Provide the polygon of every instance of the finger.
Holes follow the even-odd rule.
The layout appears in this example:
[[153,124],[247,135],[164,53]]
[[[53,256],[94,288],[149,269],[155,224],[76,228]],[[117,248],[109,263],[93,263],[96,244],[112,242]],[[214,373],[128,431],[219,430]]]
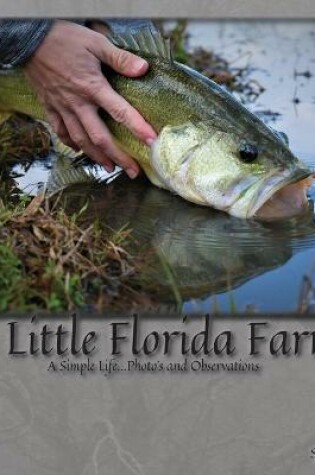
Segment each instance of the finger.
[[62,118],[58,112],[52,109],[48,109],[47,112],[49,122],[53,130],[53,131],[64,144],[70,147],[76,151],[80,151],[76,144],[72,141]]
[[143,142],[150,146],[156,138],[156,133],[135,108],[130,105],[125,99],[112,89],[106,82],[105,85],[94,93],[93,100],[94,98],[95,103],[108,112],[115,121],[124,125],[138,138]]
[[96,148],[105,152],[108,157],[115,163],[124,169],[130,178],[135,178],[138,174],[140,170],[138,164],[117,146],[106,126],[100,118],[95,107],[86,106],[80,108],[80,114],[78,115],[80,118],[81,124],[88,136],[90,141]]
[[112,44],[107,38],[100,34],[98,36],[98,41],[95,41],[93,45],[93,52],[99,60],[112,67],[115,71],[120,73],[125,76],[134,77],[140,76],[146,73],[149,67],[147,61],[127,51],[121,49]]
[[114,168],[112,161],[106,156],[106,154],[97,147],[92,144],[87,134],[82,126],[74,114],[67,112],[63,112],[62,117],[68,132],[72,140],[78,148],[95,161],[103,166],[108,172],[112,172]]

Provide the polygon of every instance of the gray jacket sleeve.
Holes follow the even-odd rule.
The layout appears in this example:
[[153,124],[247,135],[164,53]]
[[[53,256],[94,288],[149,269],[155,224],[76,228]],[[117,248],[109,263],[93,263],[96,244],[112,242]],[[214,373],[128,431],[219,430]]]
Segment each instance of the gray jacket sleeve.
[[18,20],[0,19],[0,68],[6,69],[23,65],[35,51],[52,26],[53,20],[49,19],[29,20]]
[[[50,29],[53,23],[53,19],[20,20],[0,19],[0,69],[7,69],[22,66],[32,55],[36,50]],[[104,19],[103,22],[108,23],[112,30],[119,32],[128,28],[139,28],[145,26],[152,25],[151,21],[143,20],[110,20]],[[91,21],[79,19],[70,19],[75,23],[82,25],[89,26]]]

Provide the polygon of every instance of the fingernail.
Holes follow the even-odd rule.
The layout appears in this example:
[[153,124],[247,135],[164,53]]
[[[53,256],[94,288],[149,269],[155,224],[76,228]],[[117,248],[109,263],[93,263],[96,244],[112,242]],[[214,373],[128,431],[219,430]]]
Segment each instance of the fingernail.
[[134,179],[137,177],[138,173],[136,170],[130,168],[126,170],[127,175],[128,173],[129,178]]
[[136,58],[133,64],[134,69],[136,73],[140,72],[144,71],[143,72],[147,69],[148,65],[147,61],[141,58]]
[[151,147],[153,144],[155,140],[156,139],[151,138],[147,138],[149,139],[146,139],[146,144]]

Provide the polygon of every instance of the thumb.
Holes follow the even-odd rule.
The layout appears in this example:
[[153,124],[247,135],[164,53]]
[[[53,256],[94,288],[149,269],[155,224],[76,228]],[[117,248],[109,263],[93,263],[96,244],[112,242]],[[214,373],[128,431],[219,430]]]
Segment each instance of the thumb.
[[140,76],[146,73],[149,66],[147,62],[143,59],[129,52],[119,48],[114,45],[106,38],[102,36],[96,52],[95,53],[98,58],[104,63],[108,65],[117,72],[123,75],[131,77],[135,77]]

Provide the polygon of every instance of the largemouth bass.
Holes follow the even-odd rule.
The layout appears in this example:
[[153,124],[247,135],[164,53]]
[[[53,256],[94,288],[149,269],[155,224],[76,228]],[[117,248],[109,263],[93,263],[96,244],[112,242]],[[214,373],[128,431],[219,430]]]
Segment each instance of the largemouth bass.
[[[224,89],[195,71],[173,60],[169,45],[158,31],[149,27],[144,27],[137,31],[121,34],[113,32],[110,36],[114,44],[145,58],[150,64],[149,72],[142,78],[125,78],[104,66],[104,73],[114,89],[131,103],[157,131],[158,137],[151,149],[136,139],[126,127],[112,120],[104,110],[100,113],[119,145],[138,162],[152,183],[199,205],[210,206],[242,218],[272,218],[292,216],[301,212],[307,207],[306,190],[312,181],[311,172],[290,150],[285,137],[271,129],[242,105]],[[45,113],[37,101],[36,96],[21,71],[12,71],[0,75],[0,110],[7,113],[20,112],[45,121]]]

